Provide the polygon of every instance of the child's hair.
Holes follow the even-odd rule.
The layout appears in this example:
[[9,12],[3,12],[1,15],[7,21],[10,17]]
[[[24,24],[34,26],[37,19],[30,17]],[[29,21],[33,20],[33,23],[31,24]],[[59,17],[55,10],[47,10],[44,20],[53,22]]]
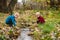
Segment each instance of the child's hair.
[[17,17],[19,17],[19,13],[17,12],[15,12],[14,16]]
[[40,12],[36,12],[36,15],[40,15]]

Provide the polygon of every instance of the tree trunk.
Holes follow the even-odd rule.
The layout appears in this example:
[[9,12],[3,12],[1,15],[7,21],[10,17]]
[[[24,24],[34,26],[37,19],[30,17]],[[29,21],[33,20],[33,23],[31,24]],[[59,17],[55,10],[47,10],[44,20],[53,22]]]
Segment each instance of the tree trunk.
[[14,7],[17,2],[17,0],[11,0],[8,6],[8,11],[12,12],[14,9]]
[[25,0],[22,0],[23,6],[23,10],[25,10]]
[[60,0],[58,0],[58,7],[60,7]]
[[5,12],[6,11],[7,1],[8,0],[0,0],[0,10],[1,12]]
[[51,8],[54,7],[54,0],[50,0],[50,6]]

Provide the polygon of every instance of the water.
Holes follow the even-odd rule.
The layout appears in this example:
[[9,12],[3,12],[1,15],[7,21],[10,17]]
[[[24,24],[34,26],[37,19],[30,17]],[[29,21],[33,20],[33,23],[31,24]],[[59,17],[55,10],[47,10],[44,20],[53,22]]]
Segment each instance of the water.
[[22,28],[21,30],[21,34],[18,38],[17,40],[32,40],[32,37],[30,36],[28,36],[29,31],[30,32],[28,28]]

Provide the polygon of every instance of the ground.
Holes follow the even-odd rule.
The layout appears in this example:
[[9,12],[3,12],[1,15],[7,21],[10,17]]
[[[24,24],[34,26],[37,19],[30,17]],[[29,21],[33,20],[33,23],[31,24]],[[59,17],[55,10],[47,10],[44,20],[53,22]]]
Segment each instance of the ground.
[[[10,14],[6,13],[8,14],[4,13],[0,13],[0,32],[2,32],[4,33],[1,35],[1,33],[0,33],[1,37],[0,38],[3,39],[3,37],[2,36],[4,36],[4,40],[6,38],[7,39],[5,36],[8,36],[14,34],[15,33],[16,35],[15,31],[16,29],[16,33],[19,29],[20,31],[20,28],[25,27],[29,27],[29,28],[34,30],[33,33],[33,39],[36,40],[49,40],[47,39],[53,40],[55,38],[58,40],[59,38],[60,33],[59,35],[60,24],[60,20],[59,22],[60,18],[60,12],[59,11],[51,10],[46,11],[48,10],[28,10],[24,11],[20,10],[19,9],[20,17],[21,18],[17,19],[17,26],[14,28],[13,26],[12,31],[10,27],[7,27],[7,24],[6,26],[5,21],[6,17]],[[36,24],[36,19],[37,21],[35,14],[37,11],[40,11],[42,15],[45,19],[46,23],[45,21],[45,24]],[[37,31],[35,30],[36,26],[37,25],[39,26],[37,27],[39,31]],[[13,39],[11,38],[15,39],[15,37],[10,38],[9,36],[9,39]],[[19,35],[21,33],[19,32],[16,34]],[[8,29],[10,31],[7,31]],[[7,28],[7,30],[5,29]],[[16,36],[15,34],[14,36]],[[12,33],[13,34],[11,34],[11,33]],[[54,35],[53,36],[53,34],[54,34]]]

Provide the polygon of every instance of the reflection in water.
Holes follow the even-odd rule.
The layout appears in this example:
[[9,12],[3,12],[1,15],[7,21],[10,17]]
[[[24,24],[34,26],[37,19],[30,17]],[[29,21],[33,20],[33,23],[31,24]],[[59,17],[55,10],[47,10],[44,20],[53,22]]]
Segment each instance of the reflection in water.
[[30,36],[28,36],[29,31],[30,32],[28,28],[22,28],[21,30],[21,34],[18,38],[18,40],[32,40],[32,37]]

